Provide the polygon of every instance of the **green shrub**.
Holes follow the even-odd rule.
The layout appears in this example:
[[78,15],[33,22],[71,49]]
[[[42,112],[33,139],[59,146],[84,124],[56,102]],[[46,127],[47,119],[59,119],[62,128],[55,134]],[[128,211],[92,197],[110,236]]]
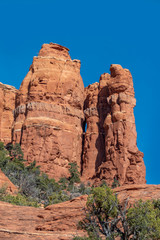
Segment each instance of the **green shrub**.
[[66,178],[60,178],[59,183],[60,185],[62,190],[67,189],[67,187],[69,183],[68,179]]
[[9,194],[7,194],[6,189],[6,188],[4,185],[1,189],[0,187],[0,201],[3,201],[8,202],[15,205],[28,206],[39,207],[39,206],[38,202],[33,200],[34,199],[27,198],[19,193],[18,194],[14,196]]
[[70,185],[74,184],[75,183],[80,183],[80,174],[78,170],[78,167],[76,162],[71,162],[73,163],[69,163],[70,169],[69,167],[70,177],[68,179],[70,183]]
[[136,239],[137,240],[156,240],[160,239],[160,200],[148,201],[143,202],[142,200],[135,203],[133,207],[127,207],[129,201],[127,201],[122,205],[118,202],[117,197],[108,186],[102,185],[104,186],[93,188],[91,194],[88,198],[85,211],[86,215],[84,219],[79,223],[79,227],[87,231],[89,239],[101,240],[104,239],[112,240],[116,239],[125,240],[131,239],[130,240]]
[[121,186],[120,185],[119,180],[118,182],[117,178],[114,178],[113,182],[111,187],[114,188]]
[[154,240],[160,239],[160,218],[159,209],[155,208],[156,203],[148,200],[148,201],[143,202],[141,199],[140,201],[136,202],[133,207],[128,210],[127,216],[127,220],[130,230],[133,234],[134,235],[134,239],[142,239],[140,240],[150,239]]
[[76,163],[69,163],[70,168],[69,170],[70,174],[70,178],[61,178],[58,183],[53,179],[48,178],[47,174],[40,171],[40,167],[36,165],[35,161],[26,166],[23,157],[23,153],[21,149],[19,144],[9,145],[5,148],[4,144],[0,141],[0,168],[5,174],[15,185],[19,187],[19,193],[26,199],[33,199],[39,204],[43,203],[46,207],[49,204],[59,203],[74,198],[83,194],[89,193],[90,189],[88,186],[87,188],[82,184],[80,184],[80,173],[78,172],[78,168]]

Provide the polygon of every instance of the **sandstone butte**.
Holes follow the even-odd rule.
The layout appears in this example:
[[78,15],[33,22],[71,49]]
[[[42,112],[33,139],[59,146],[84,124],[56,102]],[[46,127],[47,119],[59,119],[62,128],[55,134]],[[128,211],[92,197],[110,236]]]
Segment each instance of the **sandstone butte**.
[[[1,123],[1,141],[16,143],[20,143],[24,156],[28,163],[36,160],[37,164],[41,166],[41,170],[57,180],[61,177],[68,177],[68,164],[71,162],[76,162],[82,175],[82,180],[96,182],[105,179],[110,186],[115,179],[119,181],[121,185],[126,184],[145,183],[145,168],[143,160],[143,154],[138,149],[136,143],[137,137],[133,109],[136,103],[134,96],[133,80],[130,72],[119,65],[112,64],[110,69],[111,74],[105,73],[101,75],[99,83],[95,83],[85,88],[80,73],[80,61],[71,59],[68,48],[55,44],[51,43],[49,44],[43,44],[38,56],[33,58],[33,62],[26,77],[24,79],[19,90],[1,84],[1,96],[2,102],[0,119]],[[11,112],[14,111],[14,119]],[[87,131],[84,130],[87,123]]]
[[[77,230],[77,225],[80,220],[84,218],[84,212],[83,208],[86,204],[87,196],[85,195],[69,201],[49,206],[44,209],[29,207],[17,206],[4,202],[0,202],[0,240],[52,240],[72,240],[74,235],[84,236],[85,234],[83,231]],[[148,185],[144,184],[140,185],[133,184],[116,188],[114,191],[118,193],[119,200],[124,202],[129,196],[129,200],[131,204],[136,200],[141,199],[145,200],[155,198],[156,199],[160,198],[160,185]]]
[[68,49],[57,44],[50,44],[44,44],[41,49],[38,57],[34,57],[33,62],[27,75],[23,81],[17,94],[14,113],[13,134],[13,143],[17,142],[21,144],[21,147],[24,153],[24,157],[29,163],[36,159],[37,164],[41,166],[41,170],[47,173],[51,177],[57,179],[68,175],[68,164],[71,162],[77,162],[79,168],[81,164],[82,142],[82,125],[84,117],[83,111],[84,91],[84,87],[82,79],[80,75],[80,60],[71,60]]

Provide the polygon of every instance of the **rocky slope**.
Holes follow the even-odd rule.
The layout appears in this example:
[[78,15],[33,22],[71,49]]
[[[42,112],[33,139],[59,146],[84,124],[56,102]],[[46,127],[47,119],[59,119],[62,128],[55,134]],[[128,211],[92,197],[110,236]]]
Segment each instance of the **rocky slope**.
[[[74,200],[50,206],[44,209],[40,209],[31,207],[15,206],[4,202],[0,202],[0,239],[5,240],[39,240],[43,239],[48,240],[71,240],[74,235],[84,236],[84,232],[78,231],[76,226],[79,220],[83,218],[84,214],[83,208],[85,205],[88,196],[82,196]],[[147,200],[152,198],[156,199],[160,198],[160,185],[138,185],[134,184],[136,185],[131,185],[120,187],[114,190],[114,191],[118,193],[118,197],[122,202],[129,197],[129,201],[132,205],[132,203],[139,199]]]

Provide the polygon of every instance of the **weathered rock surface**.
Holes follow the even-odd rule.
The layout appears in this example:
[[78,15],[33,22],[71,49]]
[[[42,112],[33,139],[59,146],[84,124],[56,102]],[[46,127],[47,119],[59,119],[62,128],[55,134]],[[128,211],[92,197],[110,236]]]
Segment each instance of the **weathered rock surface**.
[[31,207],[27,207],[17,206],[2,202],[0,202],[0,239],[7,240],[11,239],[14,240],[26,240],[30,239],[35,240],[66,240],[73,239],[74,235],[78,235],[80,236],[84,235],[83,231],[77,230],[77,225],[79,220],[83,218],[84,214],[82,209],[85,205],[86,201],[86,195],[78,198],[71,201],[66,202],[49,206],[45,209],[40,209]]
[[109,185],[112,185],[114,179],[119,181],[120,185],[127,184],[136,183],[140,184],[145,183],[145,168],[143,160],[143,154],[138,150],[136,142],[137,138],[133,109],[136,104],[134,96],[133,80],[129,70],[123,68],[119,65],[112,64],[110,70],[112,75],[106,74],[102,74],[99,83],[93,84],[85,89],[86,93],[85,108],[84,112],[86,117],[87,125],[87,129],[84,141],[84,153],[83,160],[84,164],[83,169],[83,178],[93,179],[94,178],[106,180]]
[[160,185],[156,185],[138,184],[132,184],[130,185],[126,185],[115,188],[114,191],[115,192],[118,194],[118,200],[119,198],[120,202],[123,202],[128,199],[130,204],[132,205],[135,201],[142,199],[143,201],[155,199],[160,199]]
[[15,98],[17,90],[14,87],[0,83],[0,141],[4,142],[6,144],[11,143],[11,131],[14,118],[13,115],[13,111],[15,108]]
[[[30,239],[35,240],[39,240],[43,239],[48,240],[71,240],[75,234],[76,235],[83,236],[85,233],[81,231],[77,230],[77,224],[79,220],[83,219],[84,215],[83,207],[84,207],[87,200],[87,196],[82,196],[73,200],[66,202],[49,206],[45,209],[41,209],[30,207],[17,206],[2,202],[0,202],[0,239],[7,240],[26,240]],[[136,200],[159,199],[160,197],[160,185],[144,185],[146,184],[139,185],[134,184],[130,185],[126,185],[113,190],[118,193],[118,197],[120,200],[122,202],[129,198],[129,203],[133,204]]]
[[11,182],[8,178],[1,170],[0,168],[0,188],[5,187],[7,192],[8,193],[13,195],[17,193],[18,191],[17,187]]
[[86,122],[86,129],[84,141],[83,152],[83,163],[82,168],[83,166],[83,172],[82,179],[89,179],[95,175],[96,169],[97,159],[100,153],[100,145],[98,144],[99,132],[99,125],[98,127],[99,121],[99,116],[97,107],[98,101],[99,84],[98,83],[94,83],[85,88],[85,94],[84,111]]
[[16,107],[14,112],[15,120],[13,130],[13,142],[17,142],[21,144],[22,149],[24,153],[24,157],[29,163],[36,159],[37,164],[41,166],[41,170],[47,173],[51,177],[58,178],[68,176],[68,162],[77,162],[79,167],[81,163],[82,145],[82,127],[84,115],[83,114],[84,90],[82,79],[80,75],[80,60],[71,60],[68,51],[68,49],[57,44],[50,43],[43,45],[38,57],[34,57],[33,62],[27,75],[22,83],[16,98]]
[[[82,180],[87,181],[87,180],[96,181],[106,180],[109,185],[113,184],[114,179],[119,181],[120,185],[127,184],[140,184],[145,183],[145,168],[143,160],[143,153],[138,150],[136,142],[137,135],[135,125],[133,109],[136,103],[134,96],[133,80],[129,70],[123,68],[119,65],[112,64],[110,69],[111,74],[106,73],[102,74],[98,83],[91,84],[84,90],[82,79],[80,75],[80,60],[71,60],[68,49],[57,44],[49,43],[51,44],[43,44],[38,57],[34,57],[33,62],[27,75],[23,81],[19,91],[14,88],[7,85],[0,84],[0,96],[2,100],[0,110],[0,140],[6,143],[11,142],[11,131],[12,133],[12,143],[16,142],[20,144],[24,153],[24,157],[28,163],[36,160],[37,164],[41,166],[41,170],[57,180],[61,177],[68,177],[68,164],[76,161],[82,174]],[[87,129],[84,134],[84,120],[87,125]],[[14,108],[14,122],[12,113]],[[13,125],[12,132],[11,130],[12,123]]]

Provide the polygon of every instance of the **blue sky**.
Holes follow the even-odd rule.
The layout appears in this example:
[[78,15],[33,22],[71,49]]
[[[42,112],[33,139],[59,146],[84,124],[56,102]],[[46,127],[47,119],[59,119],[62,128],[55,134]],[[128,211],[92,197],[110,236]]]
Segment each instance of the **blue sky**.
[[33,56],[37,55],[43,43],[47,43],[52,42],[60,44],[69,48],[72,59],[81,59],[81,73],[85,86],[97,81],[102,73],[109,72],[109,68],[112,63],[120,64],[131,71],[133,77],[137,104],[135,109],[136,125],[138,136],[138,146],[140,150],[144,152],[144,159],[147,171],[146,179],[148,184],[156,184],[160,183],[160,158],[159,154],[160,146],[159,140],[160,136],[160,106],[159,102],[160,76],[160,0],[113,0],[115,1],[102,0],[96,1],[84,0],[79,1],[67,0],[0,0],[0,70],[1,82],[12,85],[18,88],[27,73],[32,62]]

